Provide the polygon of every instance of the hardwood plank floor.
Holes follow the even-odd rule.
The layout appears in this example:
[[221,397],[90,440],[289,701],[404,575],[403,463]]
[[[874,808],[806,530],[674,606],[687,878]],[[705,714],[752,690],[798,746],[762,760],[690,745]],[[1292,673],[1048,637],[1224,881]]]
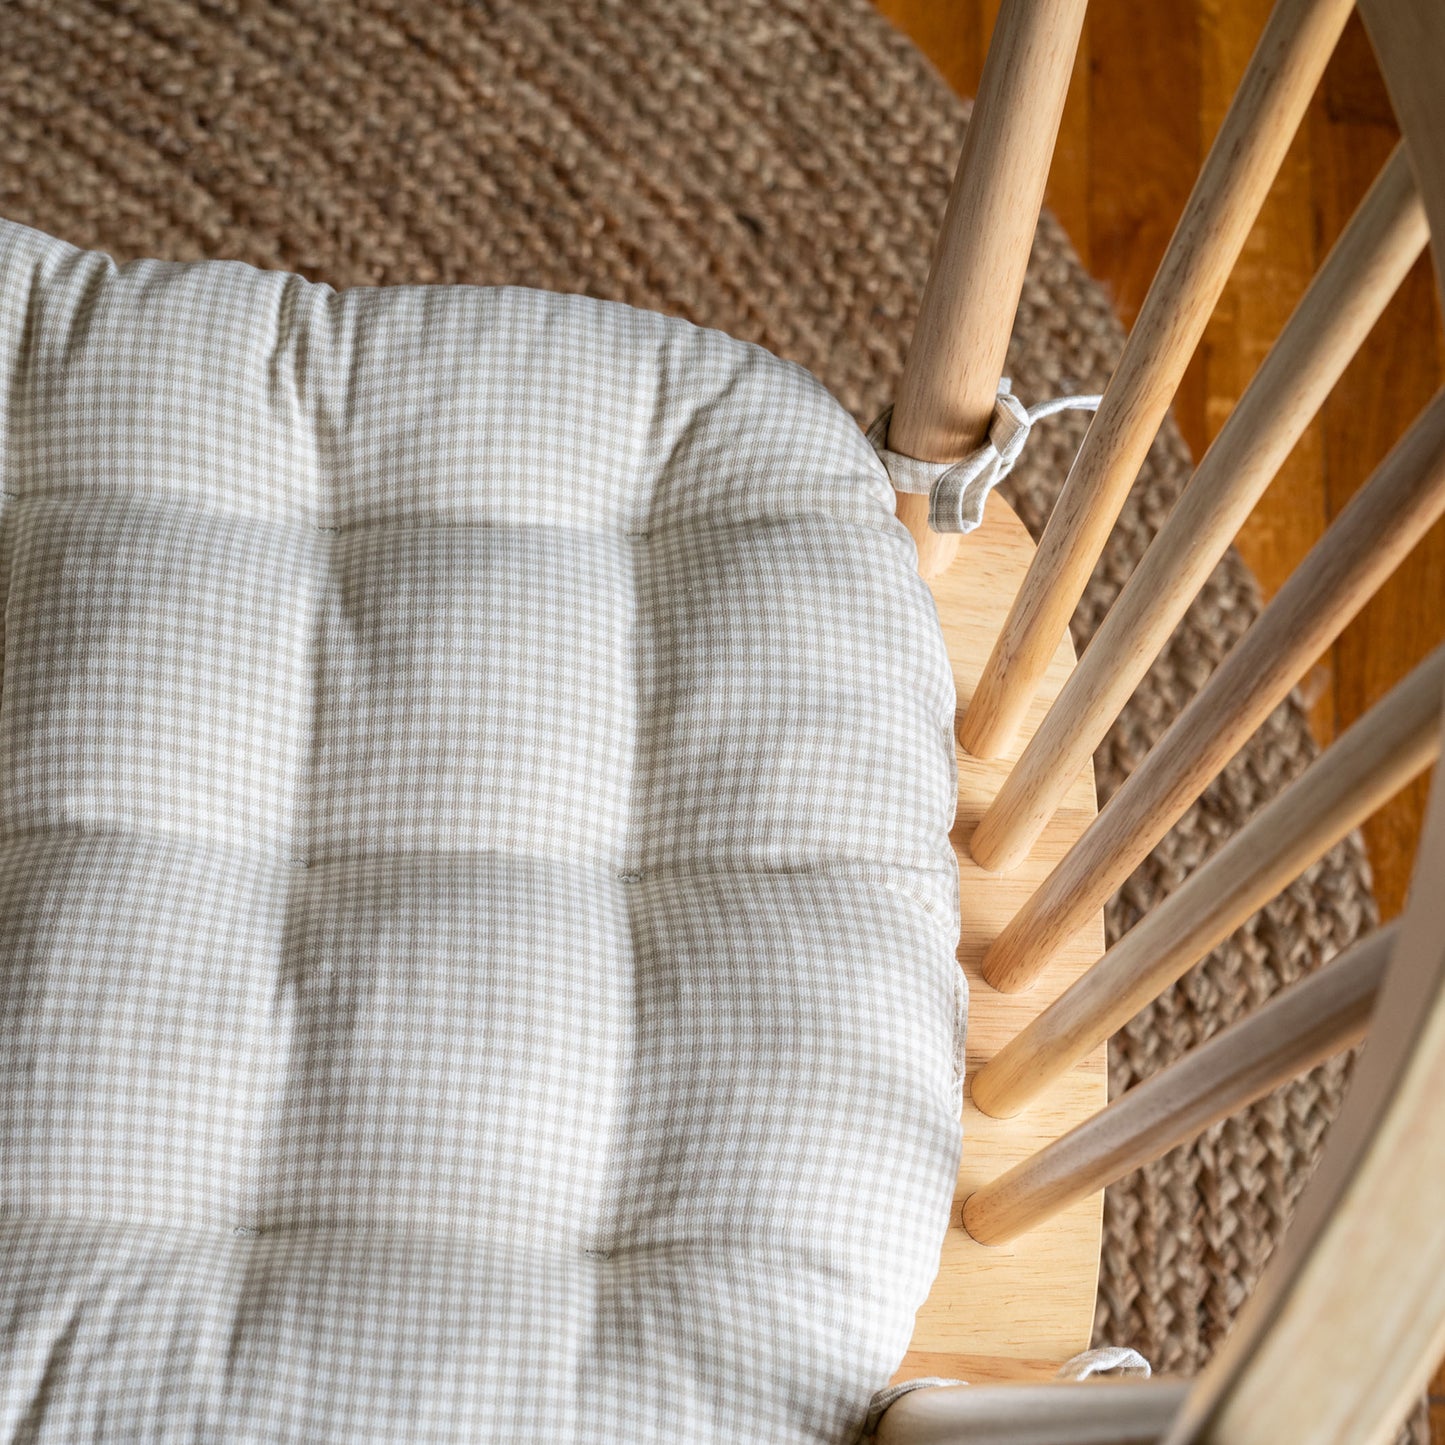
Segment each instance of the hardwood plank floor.
[[[1125,324],[1132,324],[1191,185],[1270,9],[1269,0],[1094,0],[1087,17],[1047,195],[1087,267],[1109,287]],[[1398,137],[1368,38],[1357,19],[1351,21],[1182,385],[1175,410],[1196,459],[1203,453]],[[1368,476],[1421,405],[1445,381],[1445,341],[1428,265],[1419,263],[1245,527],[1237,545],[1270,596]],[[1432,648],[1445,641],[1445,528],[1437,526],[1304,681],[1316,734],[1325,742],[1355,720]],[[876,0],[881,10],[914,39],[959,95],[974,94],[999,0]],[[1423,778],[1382,810],[1364,829],[1383,917],[1394,917],[1403,905],[1429,784]],[[1445,1373],[1436,1378],[1435,1439],[1445,1445]]]

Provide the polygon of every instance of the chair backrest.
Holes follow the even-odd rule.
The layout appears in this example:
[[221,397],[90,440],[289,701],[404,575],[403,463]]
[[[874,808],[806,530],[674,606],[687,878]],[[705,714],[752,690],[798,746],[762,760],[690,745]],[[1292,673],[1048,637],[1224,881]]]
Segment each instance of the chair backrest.
[[[883,1439],[1079,1443],[1087,1440],[1378,1441],[1389,1440],[1445,1343],[1445,1014],[1445,788],[1437,782],[1406,914],[1172,1067],[971,1192],[961,1218],[975,1241],[1001,1246],[1339,1050],[1367,1039],[1363,1063],[1288,1237],[1226,1347],[1194,1386],[1036,1386],[914,1391],[886,1412]],[[1083,656],[1060,689],[966,841],[975,862],[1003,874],[1023,863],[1237,531],[1426,245],[1445,292],[1445,15],[1439,0],[1358,0],[1403,136]],[[1110,531],[1352,8],[1354,0],[1277,0],[959,726],[961,747],[982,759],[1012,748]],[[1026,990],[1099,910],[1445,511],[1445,392],[1438,392],[1190,704],[987,947],[981,973],[1000,994]],[[1191,877],[992,1054],[971,1080],[972,1101],[989,1116],[1017,1115],[1439,755],[1445,706],[1445,646],[1412,672]],[[965,455],[985,438],[1083,16],[1085,0],[1004,0],[887,439],[889,450],[939,463]],[[919,542],[920,569],[936,578],[947,568],[957,541],[929,533],[924,499],[900,495],[900,515]],[[1421,606],[1445,615],[1445,577]]]

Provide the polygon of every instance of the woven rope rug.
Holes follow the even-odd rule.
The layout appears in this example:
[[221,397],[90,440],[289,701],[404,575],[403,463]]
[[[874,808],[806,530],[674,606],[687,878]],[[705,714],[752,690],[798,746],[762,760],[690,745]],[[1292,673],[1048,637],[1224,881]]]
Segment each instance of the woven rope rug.
[[[965,112],[915,50],[860,0],[489,0],[484,4],[414,0],[24,0],[0,8],[0,208],[6,216],[118,256],[233,257],[343,285],[408,282],[515,283],[588,293],[685,316],[757,342],[814,370],[863,423],[891,399],[965,123]],[[1330,1065],[1109,1191],[1096,1337],[1140,1348],[1163,1370],[1194,1372],[1225,1332],[1276,1241],[1342,1099],[1347,1065]],[[1366,860],[1356,838],[1329,855],[1114,1041],[1111,1074],[1116,1093],[1175,1058],[1347,944],[1375,920]],[[1040,224],[1008,367],[1024,399],[1102,388],[1122,341],[1104,293],[1081,269],[1057,223]],[[1111,938],[1126,930],[1316,754],[1300,707],[1284,705],[1134,877],[1108,912]],[[1224,560],[1096,759],[1101,796],[1109,796],[1259,612],[1258,590],[1233,554]],[[1085,642],[1157,529],[1191,468],[1173,422],[1164,426],[1077,615],[1076,642]],[[1075,415],[1041,425],[1009,487],[1010,499],[1037,533],[1086,424]]]

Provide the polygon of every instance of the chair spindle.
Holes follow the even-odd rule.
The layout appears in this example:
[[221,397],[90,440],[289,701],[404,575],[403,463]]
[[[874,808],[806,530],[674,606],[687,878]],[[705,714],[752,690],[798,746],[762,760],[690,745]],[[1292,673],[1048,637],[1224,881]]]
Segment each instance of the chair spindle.
[[[1292,1224],[1231,1332],[1194,1386],[1164,1445],[1389,1445],[1445,1348],[1445,1213],[1439,1202],[1445,1171],[1445,1132],[1439,1115],[1445,1092],[1445,781],[1437,772],[1407,906],[1370,1023],[1369,1038],[1319,1166],[1299,1199]],[[1445,16],[1434,0],[1397,0],[1419,20],[1435,23],[1437,39],[1445,46]]]
[[975,1192],[965,1203],[962,1220],[972,1236],[985,1244],[1004,1244],[1078,1199],[1102,1189],[1362,1039],[1397,930],[1394,923],[1353,944],[1343,955],[1274,997],[1262,1007],[1112,1102],[1107,1108]]
[[973,1098],[980,1108],[992,1115],[1012,1115],[1087,1052],[1128,1021],[1329,848],[1431,764],[1438,752],[1441,699],[1445,692],[1445,648],[1441,647],[1382,699],[1285,790],[1246,822],[1244,827],[991,1059],[973,1079]]
[[1377,178],[1202,461],[1171,514],[1105,618],[1053,706],[1015,764],[969,841],[972,856],[983,868],[1004,872],[1020,863],[1169,638],[1191,602],[1339,378],[1429,239],[1423,207],[1402,142]]
[[1301,563],[1263,613],[1079,839],[991,945],[982,962],[983,975],[993,987],[1012,993],[1030,985],[1059,946],[1102,906],[1287,693],[1304,671],[1331,643],[1445,510],[1445,393],[1436,396]]
[[1034,560],[989,658],[959,732],[962,746],[977,757],[996,757],[1009,746],[1074,610],[1311,97],[1352,7],[1352,0],[1278,0],[1198,178],[1117,367],[1047,525]]

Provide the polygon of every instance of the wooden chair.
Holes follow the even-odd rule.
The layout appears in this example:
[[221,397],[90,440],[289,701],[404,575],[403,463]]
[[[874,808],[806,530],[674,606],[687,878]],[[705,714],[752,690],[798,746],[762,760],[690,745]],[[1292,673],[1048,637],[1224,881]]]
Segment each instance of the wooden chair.
[[[1096,817],[1090,756],[1426,243],[1445,291],[1445,13],[1438,0],[1359,0],[1404,135],[1086,652],[1076,664],[1066,626],[1350,11],[1350,0],[1278,0],[1037,549],[997,495],[952,572],[958,538],[929,531],[927,498],[899,493],[899,514],[915,537],[951,652],[959,695],[957,850],[965,921],[959,956],[973,989],[964,1162],[940,1273],[899,1378],[960,1377],[971,1387],[914,1389],[888,1408],[879,1434],[887,1442],[1284,1441],[1387,1441],[1445,1345],[1445,1096],[1445,788],[1437,783],[1407,913],[1173,1067],[1106,1106],[1106,1039],[1436,757],[1441,744],[1445,647],[1427,659],[1159,907],[1105,953],[1101,907],[1445,510],[1445,393],[1438,394],[1143,763]],[[1038,1384],[1088,1341],[1096,1286],[1103,1187],[1362,1037],[1368,1042],[1349,1097],[1290,1233],[1226,1347],[1197,1383]],[[939,463],[970,453],[987,433],[1086,0],[1004,0],[886,440],[891,452]],[[1445,581],[1420,605],[1445,610]]]

